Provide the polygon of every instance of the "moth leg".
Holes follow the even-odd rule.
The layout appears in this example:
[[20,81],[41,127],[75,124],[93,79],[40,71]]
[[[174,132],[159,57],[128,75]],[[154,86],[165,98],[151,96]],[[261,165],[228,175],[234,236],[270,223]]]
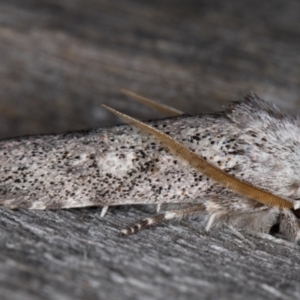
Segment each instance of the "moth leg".
[[[273,225],[277,224],[279,223],[280,209],[275,207],[271,208],[266,206],[264,206],[254,209],[250,209],[224,210],[221,211],[219,207],[217,210],[210,211],[210,206],[208,206],[208,212],[210,212],[206,227],[206,232],[212,227],[221,227],[225,225],[232,229],[236,236],[241,231],[257,237],[272,239],[273,238],[269,233]],[[211,206],[215,208],[217,206]]]
[[[273,211],[276,215],[276,209],[272,208],[268,210],[269,214],[269,221],[267,217],[257,215],[260,217],[256,219],[256,224],[260,225],[255,227],[255,231],[253,227],[252,230],[248,230],[248,233],[254,236],[272,241],[282,245],[289,246],[295,246],[294,242],[298,242],[300,237],[299,224],[297,219],[290,209],[280,209],[278,212],[278,221],[275,214],[272,219]],[[280,227],[279,232],[285,236],[289,240],[286,240],[273,236],[266,231],[271,229],[272,225],[278,224],[278,222]],[[264,228],[265,226],[265,230],[257,230],[260,228]],[[265,222],[261,224],[261,220],[265,220]]]
[[[228,220],[229,223],[234,224],[236,221],[239,228],[240,228],[250,235],[281,244],[282,245],[289,246],[294,245],[292,242],[299,240],[299,229],[298,222],[291,210],[287,209],[279,209],[275,207],[271,208],[267,207],[261,207],[250,212],[246,212],[240,213],[236,215],[231,216]],[[270,231],[273,225],[280,223],[280,231],[283,235],[287,237],[288,241],[271,235]]]
[[279,232],[286,236],[290,241],[295,242],[299,242],[300,238],[300,232],[299,223],[296,217],[291,210],[285,209],[281,209],[280,214],[280,227]]
[[179,219],[196,215],[206,210],[205,206],[201,204],[197,204],[197,205],[190,206],[185,208],[175,210],[171,210],[161,214],[155,215],[155,216],[144,219],[137,223],[133,225],[122,230],[122,233],[126,236],[136,233],[142,229],[149,227],[151,225],[155,225],[161,222],[175,219]]
[[157,204],[156,209],[157,214],[161,209],[161,204]]
[[252,235],[259,238],[274,242],[278,244],[291,247],[291,246],[294,247],[296,246],[295,243],[293,243],[289,241],[279,238],[273,236],[269,234],[263,233],[249,233]]
[[246,239],[243,234],[234,227],[230,225],[227,225],[227,227],[231,230],[233,234],[241,240],[243,241],[246,240]]
[[244,212],[245,211],[232,213],[233,212],[213,212],[209,217],[205,227],[205,231],[207,232],[211,229],[212,225],[214,227],[218,227],[225,226],[230,229],[231,232],[238,238],[245,243],[249,244],[252,248],[254,248],[254,244],[245,237],[239,229],[240,226],[235,223],[246,213]]
[[205,227],[205,230],[207,233],[215,222],[218,216],[218,213],[212,213],[209,217],[209,218]]
[[242,234],[239,230],[234,227],[230,225],[227,225],[227,226],[236,237],[246,244],[250,245],[253,249],[255,248],[255,244],[253,243]]
[[162,104],[150,99],[137,94],[125,89],[122,89],[121,92],[123,93],[144,105],[145,105],[155,110],[163,113],[164,115],[169,117],[174,116],[178,116],[183,114],[183,112],[172,107]]
[[106,214],[109,207],[110,206],[105,205],[107,206],[103,206],[102,209],[100,217],[104,217]]

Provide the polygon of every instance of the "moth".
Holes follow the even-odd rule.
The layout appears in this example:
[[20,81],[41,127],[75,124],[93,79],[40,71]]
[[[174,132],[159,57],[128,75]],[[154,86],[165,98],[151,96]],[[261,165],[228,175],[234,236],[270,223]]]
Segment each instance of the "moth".
[[[226,225],[239,234],[243,232],[271,240],[279,241],[269,233],[272,227],[278,224],[280,233],[289,241],[298,242],[300,235],[297,212],[300,206],[300,123],[298,118],[285,114],[272,104],[265,102],[253,93],[241,100],[228,105],[222,112],[212,114],[191,116],[183,115],[180,111],[149,101],[150,105],[176,116],[160,120],[144,123],[110,108],[104,107],[130,124],[68,133],[32,136],[1,140],[0,145],[0,204],[11,209],[64,209],[76,207],[103,206],[102,216],[109,206],[118,205],[149,204],[173,206],[172,209],[141,221],[123,230],[124,235],[128,235],[160,222],[175,219],[203,215],[206,220],[206,230]],[[130,92],[125,92],[145,103],[146,99]]]

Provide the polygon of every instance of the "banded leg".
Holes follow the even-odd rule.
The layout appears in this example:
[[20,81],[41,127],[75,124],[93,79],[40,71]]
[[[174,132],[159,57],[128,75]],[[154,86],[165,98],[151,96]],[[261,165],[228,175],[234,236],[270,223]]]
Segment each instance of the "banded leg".
[[155,225],[161,222],[188,217],[198,215],[202,212],[206,210],[205,206],[201,204],[197,204],[197,205],[190,206],[185,208],[175,210],[171,210],[161,214],[158,214],[152,217],[144,219],[137,223],[133,225],[122,230],[122,233],[126,236],[136,233],[142,229],[149,227],[151,225]]

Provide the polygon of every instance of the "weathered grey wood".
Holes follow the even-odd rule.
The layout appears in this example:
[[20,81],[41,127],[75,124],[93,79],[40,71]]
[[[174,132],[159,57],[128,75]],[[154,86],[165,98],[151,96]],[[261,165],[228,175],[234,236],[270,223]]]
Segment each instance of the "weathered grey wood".
[[[78,0],[8,1],[2,0],[0,7],[0,137],[46,132],[54,132],[107,125],[118,121],[100,107],[103,102],[141,119],[160,117],[156,114],[128,99],[118,92],[120,88],[126,88],[191,113],[218,110],[223,105],[242,96],[252,89],[262,97],[276,103],[292,113],[299,111],[300,85],[300,5],[297,0],[197,1],[106,1]],[[201,222],[185,221],[144,231],[129,238],[122,238],[119,234],[120,228],[150,214],[144,207],[111,208],[106,217],[101,219],[99,209],[82,209],[59,211],[11,211],[1,208],[0,237],[0,299],[225,299],[285,299],[300,298],[300,248],[283,246],[249,237],[253,245],[239,239],[226,229],[205,234]]]

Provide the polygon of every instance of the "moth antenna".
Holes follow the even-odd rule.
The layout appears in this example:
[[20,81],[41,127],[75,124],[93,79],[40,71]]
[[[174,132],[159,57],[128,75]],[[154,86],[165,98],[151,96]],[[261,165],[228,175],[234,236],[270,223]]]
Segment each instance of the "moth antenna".
[[189,207],[176,210],[167,211],[167,212],[160,214],[158,214],[149,218],[144,219],[137,223],[122,230],[122,233],[126,236],[137,233],[139,231],[150,226],[155,225],[161,222],[168,221],[174,219],[176,219],[188,217],[195,215],[197,215],[201,212],[205,211],[206,209],[204,205],[202,204],[198,204]]
[[130,97],[131,97],[137,101],[153,109],[163,113],[165,116],[169,117],[174,116],[178,116],[184,114],[182,111],[176,109],[166,105],[162,104],[150,99],[143,96],[137,94],[131,91],[125,89],[121,89],[121,92]]
[[239,194],[257,201],[265,205],[291,209],[292,208],[297,209],[299,205],[298,205],[292,200],[284,199],[249,183],[240,180],[231,175],[230,175],[218,168],[190,150],[189,149],[166,134],[156,129],[151,126],[115,110],[105,105],[102,106],[119,117],[119,118],[137,128],[143,133],[155,138],[158,141],[167,149],[172,152],[177,156],[189,163],[191,167],[199,171],[209,178],[219,183],[229,189]]

